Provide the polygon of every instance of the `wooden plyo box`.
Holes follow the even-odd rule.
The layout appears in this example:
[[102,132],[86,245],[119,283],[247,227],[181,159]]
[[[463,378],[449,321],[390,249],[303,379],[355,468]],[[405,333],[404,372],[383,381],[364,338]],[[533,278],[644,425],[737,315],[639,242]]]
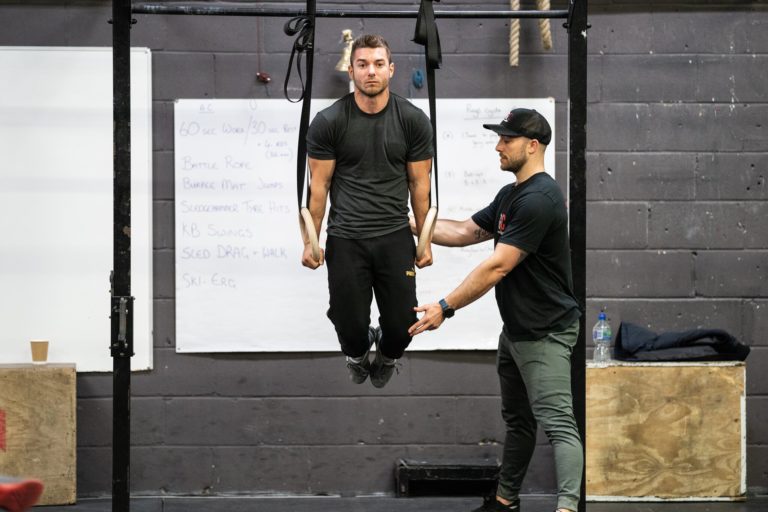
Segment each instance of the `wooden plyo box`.
[[0,365],[0,475],[37,478],[43,482],[44,488],[39,505],[72,504],[76,502],[76,369],[74,364],[49,364],[43,365],[20,364],[16,365]]
[[586,374],[586,479],[587,499],[591,501],[688,500],[743,500],[746,494],[745,363],[718,362],[706,363],[624,363],[614,362],[603,368],[588,362]]

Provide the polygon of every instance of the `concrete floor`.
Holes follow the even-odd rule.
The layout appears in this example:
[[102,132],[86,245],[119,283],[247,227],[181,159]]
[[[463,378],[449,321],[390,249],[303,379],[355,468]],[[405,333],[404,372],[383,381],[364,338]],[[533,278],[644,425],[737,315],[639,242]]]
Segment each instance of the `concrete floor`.
[[[478,498],[461,498],[429,497],[409,498],[377,497],[348,498],[330,497],[137,497],[131,499],[130,512],[470,512],[483,502]],[[682,502],[668,503],[647,502],[611,503],[587,503],[587,512],[768,512],[768,497],[756,497],[743,502],[706,502],[686,503]],[[107,498],[93,499],[80,499],[76,505],[37,507],[37,512],[111,512],[111,500]],[[522,512],[553,512],[555,504],[555,496],[522,496]]]

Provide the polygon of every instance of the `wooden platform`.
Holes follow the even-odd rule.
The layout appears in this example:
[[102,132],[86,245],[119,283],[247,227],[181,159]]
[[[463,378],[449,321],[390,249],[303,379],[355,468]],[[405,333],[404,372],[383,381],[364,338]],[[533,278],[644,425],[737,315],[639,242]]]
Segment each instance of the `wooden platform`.
[[586,454],[587,499],[592,501],[653,500],[741,500],[746,494],[745,364],[740,363],[615,363],[605,367],[588,364],[586,376],[586,423],[587,431]]
[[[311,496],[296,497],[284,496],[191,497],[187,496],[139,497],[133,496],[130,501],[130,512],[467,512],[475,509],[482,503],[478,497],[449,498],[441,497],[411,498],[383,496],[342,497],[334,496],[323,497]],[[747,502],[710,503],[624,503],[618,506],[614,503],[590,503],[587,507],[587,512],[765,512],[768,508],[768,497],[751,497]],[[43,509],[33,509],[33,512],[112,512],[111,498],[82,498],[77,505],[47,507]],[[525,512],[552,512],[557,500],[555,495],[521,495],[521,509]]]
[[24,364],[20,365],[0,365],[0,474],[21,477],[33,477],[43,481],[45,488],[39,504],[44,505],[76,503],[76,370],[74,364],[54,364],[40,365]]

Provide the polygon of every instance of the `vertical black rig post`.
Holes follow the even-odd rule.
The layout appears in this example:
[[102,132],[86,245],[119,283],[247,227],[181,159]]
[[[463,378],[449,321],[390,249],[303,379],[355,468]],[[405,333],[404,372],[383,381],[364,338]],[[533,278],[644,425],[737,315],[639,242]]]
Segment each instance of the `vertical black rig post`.
[[[586,312],[586,200],[587,190],[586,167],[587,77],[587,0],[570,0],[568,20],[566,26],[568,30],[568,144],[570,242],[573,271],[574,291],[582,310]],[[575,415],[582,440],[586,445],[586,385],[585,381],[586,369],[586,341],[585,337],[587,318],[582,317],[578,340],[572,356],[572,389]],[[581,497],[578,510],[582,512],[586,511],[585,496],[585,476],[581,485]]]
[[131,148],[130,125],[130,29],[132,22],[130,0],[113,0],[112,26],[113,36],[113,127],[114,143],[113,196],[113,268],[111,276],[111,355],[113,359],[113,385],[112,512],[127,512],[129,508],[130,482],[130,375],[133,352],[133,298],[131,294]]

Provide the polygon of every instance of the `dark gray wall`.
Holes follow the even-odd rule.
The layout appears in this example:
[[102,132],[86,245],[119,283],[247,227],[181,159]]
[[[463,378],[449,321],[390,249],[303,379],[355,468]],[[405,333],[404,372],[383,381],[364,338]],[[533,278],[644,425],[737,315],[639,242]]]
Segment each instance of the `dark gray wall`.
[[[768,378],[763,370],[768,362],[768,231],[765,227],[768,193],[768,1],[664,1],[604,0],[591,2],[589,42],[588,179],[588,328],[603,307],[616,328],[623,319],[661,331],[706,327],[724,328],[754,348],[748,362],[748,484],[755,492],[768,490]],[[393,468],[398,457],[467,458],[498,456],[503,438],[492,352],[409,353],[403,360],[403,371],[383,390],[349,384],[341,356],[334,354],[293,354],[177,355],[174,350],[173,103],[174,98],[281,97],[291,40],[281,32],[284,19],[137,15],[131,43],[153,50],[155,370],[133,376],[132,490],[137,493],[393,493]],[[535,21],[523,21],[520,67],[507,66],[507,23],[500,20],[439,20],[445,63],[438,73],[440,97],[556,97],[558,126],[566,127],[567,65],[565,32],[560,21],[553,21],[554,52],[541,51]],[[0,1],[0,45],[110,46],[109,1]],[[398,72],[392,88],[406,96],[425,97],[408,84],[412,69],[423,67],[422,50],[411,43],[413,20],[322,19],[318,22],[315,97],[336,97],[346,92],[347,77],[331,70],[339,57],[341,29],[383,33],[392,43]],[[111,375],[80,375],[78,381],[78,488],[80,496],[109,494],[111,486]],[[551,451],[542,435],[523,492],[554,492]],[[507,3],[441,1],[436,8],[508,9]],[[559,170],[566,169],[566,130],[560,129],[556,145]],[[383,0],[363,7],[416,9],[417,3]],[[256,71],[270,72],[274,80],[267,86],[255,82]],[[319,6],[363,8],[351,1]],[[275,2],[272,7],[304,5]],[[565,171],[558,178],[565,189]]]

